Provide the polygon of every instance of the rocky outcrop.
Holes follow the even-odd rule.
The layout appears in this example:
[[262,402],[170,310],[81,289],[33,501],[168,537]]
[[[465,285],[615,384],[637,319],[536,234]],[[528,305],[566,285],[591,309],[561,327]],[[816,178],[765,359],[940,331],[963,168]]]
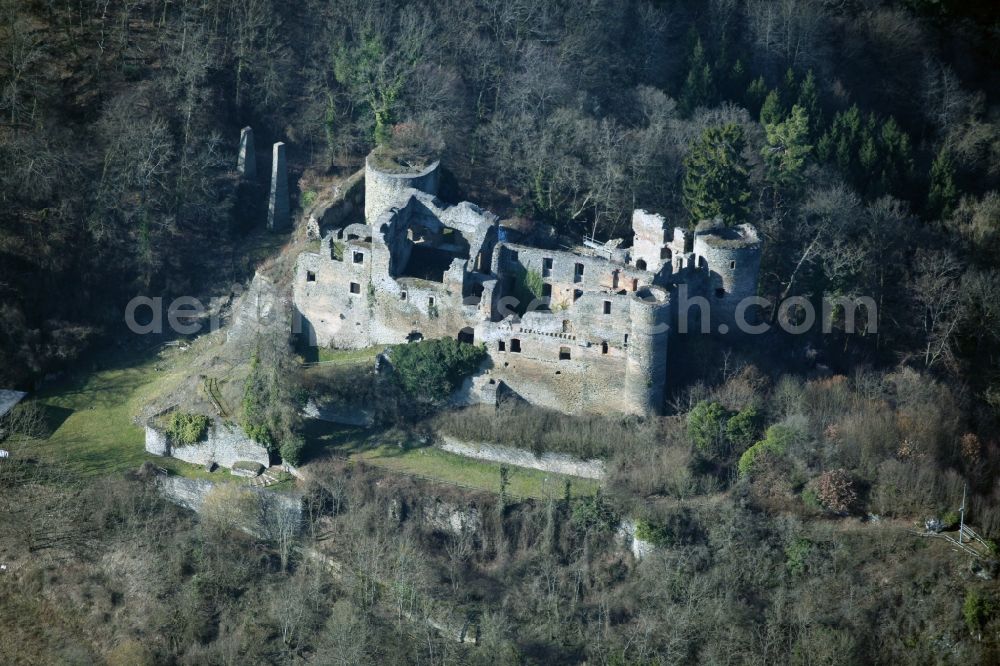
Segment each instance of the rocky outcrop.
[[636,560],[642,560],[653,552],[656,548],[655,544],[649,541],[643,540],[636,535],[637,531],[637,523],[633,520],[629,519],[622,522],[619,527],[616,536],[622,544],[629,548]]

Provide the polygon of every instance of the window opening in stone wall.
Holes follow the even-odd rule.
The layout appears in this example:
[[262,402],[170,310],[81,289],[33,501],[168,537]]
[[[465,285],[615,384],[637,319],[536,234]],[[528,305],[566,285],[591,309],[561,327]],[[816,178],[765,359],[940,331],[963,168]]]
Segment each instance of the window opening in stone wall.
[[637,269],[642,270],[646,270],[647,268],[647,264],[645,260],[641,259],[639,259],[636,263],[636,265]]
[[632,282],[631,289],[633,292],[638,290],[638,279],[633,279]]
[[355,264],[363,263],[364,259],[364,252],[353,252],[353,260]]
[[521,347],[520,340],[516,338],[511,338],[511,347],[510,351],[513,353],[521,353]]
[[671,251],[669,247],[662,247],[660,255],[661,260],[670,260],[671,256]]
[[603,303],[603,314],[607,315],[611,314],[611,301],[607,300],[606,299]]
[[474,329],[470,327],[465,327],[459,331],[457,338],[459,342],[470,344],[474,344],[475,338]]
[[542,277],[550,277],[553,266],[553,259],[547,257],[543,258],[542,267]]
[[316,280],[316,274],[312,271],[307,271],[306,276],[306,281],[309,282],[315,282]]
[[601,353],[604,354],[608,354],[609,348],[609,344],[605,341],[604,340],[601,344]]
[[434,307],[435,305],[435,298],[432,296],[428,298],[428,306],[430,307]]
[[407,293],[405,290],[400,292],[400,300],[407,300]]
[[360,285],[359,283],[351,282],[350,285],[350,293],[353,294],[360,294]]
[[542,297],[546,299],[551,298],[552,292],[552,285],[548,283],[543,283],[542,288]]
[[570,333],[572,329],[571,321],[567,320],[563,320],[562,323],[562,332],[565,333]]
[[571,353],[569,347],[560,347],[559,354],[559,360],[571,360]]
[[624,337],[624,345],[627,346],[629,341],[629,334],[625,334]]
[[736,264],[735,260],[731,260],[730,263],[730,269],[734,269],[736,268]]
[[584,272],[584,264],[580,263],[576,263],[574,269],[574,282],[581,282],[583,278]]
[[498,351],[504,352],[506,349],[505,341],[501,340],[499,341],[498,342]]
[[575,302],[581,298],[583,294],[584,293],[580,290],[574,290],[573,295],[573,301]]

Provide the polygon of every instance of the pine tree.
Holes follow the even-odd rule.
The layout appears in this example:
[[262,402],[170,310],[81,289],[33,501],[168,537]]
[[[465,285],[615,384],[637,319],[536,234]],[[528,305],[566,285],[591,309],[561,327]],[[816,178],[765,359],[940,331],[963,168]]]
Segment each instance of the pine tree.
[[761,108],[759,119],[762,125],[775,124],[781,121],[785,117],[784,109],[777,90],[771,90],[766,97]]
[[690,59],[689,70],[680,95],[680,110],[686,115],[690,115],[696,107],[708,105],[714,94],[714,89],[711,69],[706,60],[704,50],[700,38],[695,40]]
[[744,106],[749,110],[752,115],[758,115],[760,111],[767,93],[766,83],[763,76],[759,76],[750,83],[745,93]]
[[802,108],[809,120],[809,134],[810,138],[815,138],[819,136],[822,125],[822,111],[814,74],[810,69],[799,87],[799,92],[796,104]]
[[800,182],[805,164],[812,147],[808,142],[809,121],[804,109],[795,104],[786,120],[777,123],[765,124],[766,144],[762,150],[762,156],[767,167],[769,179],[777,185],[790,188],[794,187]]
[[799,87],[796,75],[793,69],[790,66],[786,71],[781,90],[781,99],[783,107],[787,109],[794,104],[798,97]]
[[932,164],[930,175],[930,183],[928,195],[928,209],[934,215],[946,218],[950,216],[958,199],[958,192],[954,178],[954,167],[946,149],[942,147]]
[[743,222],[749,212],[748,202],[751,196],[749,184],[749,169],[742,155],[746,143],[743,130],[739,125],[731,123],[726,125],[707,128],[693,144],[685,161],[685,173],[683,183],[683,201],[692,222],[720,217],[728,226]]
[[852,177],[856,154],[860,150],[862,142],[863,125],[860,110],[854,105],[846,111],[838,112],[835,116],[830,128],[820,141],[822,159],[834,161],[845,176]]
[[726,92],[729,99],[738,100],[740,95],[747,89],[747,72],[741,60],[737,59],[729,71],[728,84]]
[[912,176],[913,166],[913,161],[910,141],[908,136],[891,115],[882,125],[879,137],[882,166],[884,172],[883,193],[897,193],[903,188]]

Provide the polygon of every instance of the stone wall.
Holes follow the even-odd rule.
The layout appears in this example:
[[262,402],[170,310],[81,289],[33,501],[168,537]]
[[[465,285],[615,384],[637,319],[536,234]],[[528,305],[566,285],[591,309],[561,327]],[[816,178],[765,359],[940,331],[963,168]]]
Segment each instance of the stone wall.
[[669,273],[672,257],[671,242],[673,238],[663,217],[643,210],[635,210],[632,217],[633,241],[631,252],[632,264],[638,267],[658,274],[663,266],[667,266]]
[[219,423],[212,423],[204,441],[189,445],[176,445],[170,442],[166,434],[151,425],[147,425],[145,439],[147,451],[152,454],[172,457],[197,465],[204,465],[213,462],[222,467],[231,468],[236,461],[256,462],[267,468],[270,463],[267,449],[249,438],[239,426]]
[[497,276],[513,278],[527,271],[537,273],[552,289],[550,305],[553,310],[572,305],[575,291],[634,291],[641,287],[653,284],[654,274],[631,266],[613,263],[601,256],[590,256],[573,252],[538,248],[521,244],[501,243],[494,254],[492,270]]
[[583,460],[569,455],[556,453],[544,453],[538,457],[533,452],[521,449],[493,444],[477,443],[468,443],[438,432],[437,437],[443,450],[470,458],[534,469],[546,472],[600,480],[606,476],[605,463],[600,460]]
[[[238,484],[239,491],[253,497],[257,504],[254,511],[246,516],[246,521],[242,528],[255,535],[267,537],[276,529],[283,529],[289,525],[294,525],[297,532],[305,518],[301,495],[280,493],[247,485]],[[199,514],[204,508],[206,500],[215,489],[222,485],[230,485],[199,479],[191,479],[170,475],[162,475],[156,478],[161,495],[172,502]]]
[[170,456],[170,446],[169,439],[165,433],[157,429],[147,425],[145,428],[145,449],[148,453],[159,456]]

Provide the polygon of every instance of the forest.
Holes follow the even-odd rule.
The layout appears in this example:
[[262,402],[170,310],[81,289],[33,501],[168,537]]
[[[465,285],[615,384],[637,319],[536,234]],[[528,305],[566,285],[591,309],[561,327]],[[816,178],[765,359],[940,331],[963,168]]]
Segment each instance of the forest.
[[[452,352],[425,347],[409,352],[410,382],[390,387],[370,373],[334,372],[332,399],[378,402],[378,424],[410,441],[429,431],[605,461],[608,478],[597,493],[578,493],[570,483],[547,499],[515,497],[501,473],[495,493],[451,488],[332,458],[318,461],[305,488],[308,525],[295,545],[244,531],[223,498],[198,517],[165,502],[150,488],[148,467],[83,483],[59,465],[0,461],[0,561],[22,562],[18,575],[0,573],[0,655],[5,663],[205,663],[988,664],[1000,661],[1000,439],[1000,66],[1000,10],[989,0],[456,0],[401,2],[394,0],[0,0],[0,388],[33,390],[52,377],[90,365],[91,354],[129,339],[122,315],[129,298],[224,293],[252,276],[262,258],[245,247],[263,225],[266,192],[240,183],[234,171],[241,127],[253,126],[259,147],[287,142],[294,215],[314,197],[304,173],[347,177],[375,146],[410,141],[441,157],[444,199],[477,201],[519,228],[602,241],[629,236],[632,209],[654,210],[680,227],[713,217],[756,225],[765,241],[759,293],[776,306],[790,298],[867,297],[877,305],[877,325],[850,332],[843,312],[834,311],[829,331],[724,344],[694,336],[676,342],[679,362],[662,418],[572,418],[521,405],[449,411],[435,395],[415,410],[407,393],[451,388],[457,379],[430,365]],[[932,516],[952,531],[965,520],[983,537],[988,555],[973,558],[915,534]],[[27,401],[4,427],[5,449],[38,437],[46,417]],[[428,499],[476,510],[477,527],[452,531],[424,518]],[[626,518],[656,550],[640,560],[621,548],[617,527]],[[449,621],[476,627],[475,645],[449,638]]]

